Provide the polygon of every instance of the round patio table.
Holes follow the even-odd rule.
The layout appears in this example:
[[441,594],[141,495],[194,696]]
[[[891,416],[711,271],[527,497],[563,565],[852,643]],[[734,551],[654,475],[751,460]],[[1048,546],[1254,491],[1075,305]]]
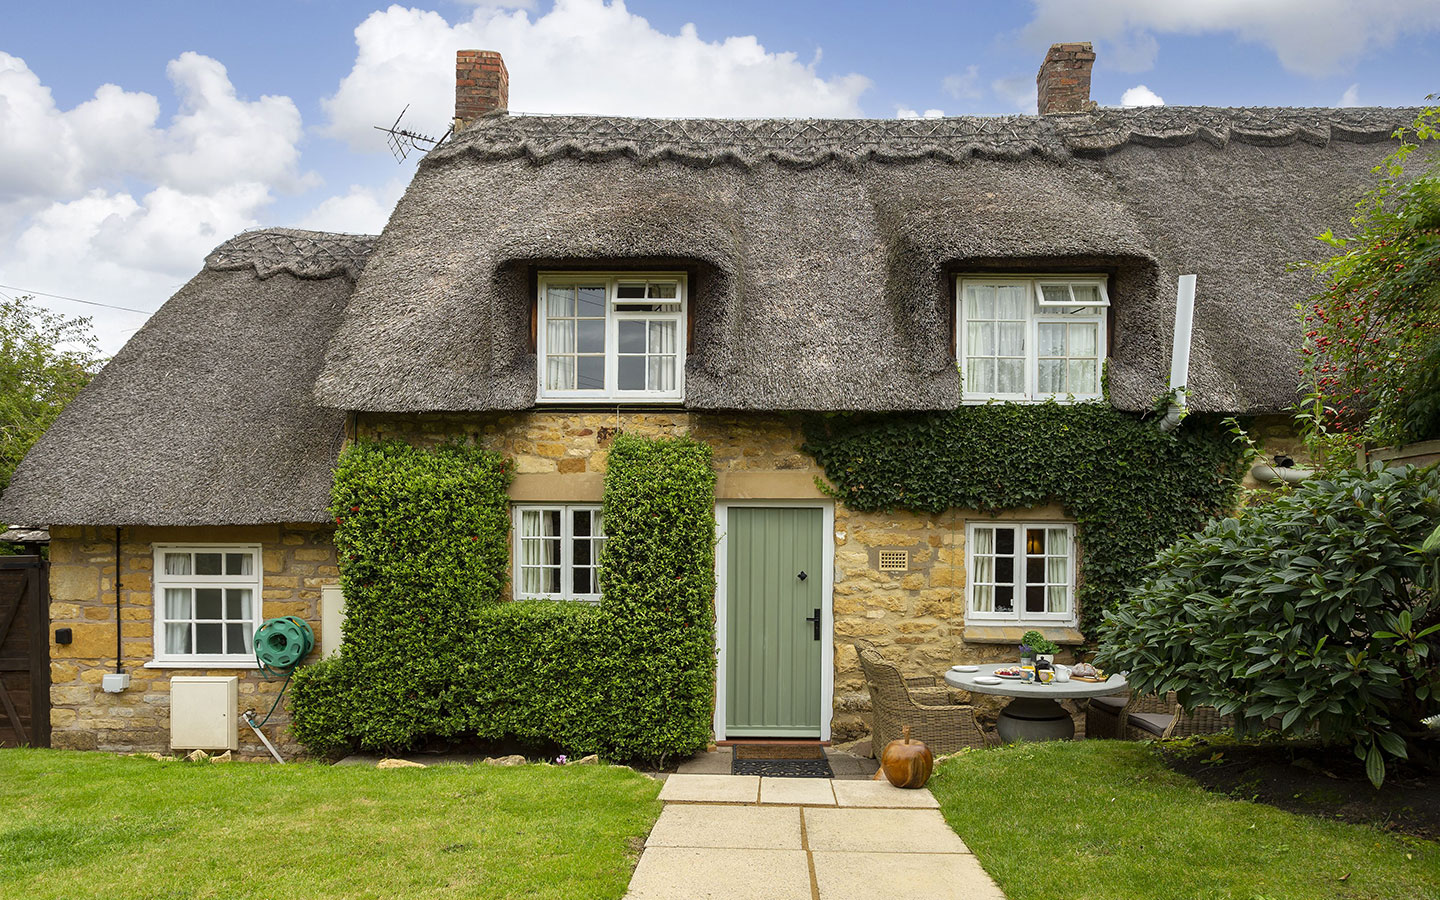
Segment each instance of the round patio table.
[[984,675],[993,676],[997,669],[1012,667],[1014,663],[981,665],[977,671],[968,673],[946,671],[944,681],[952,687],[968,691],[1015,698],[999,713],[996,730],[1005,744],[1020,740],[1032,741],[1067,740],[1074,736],[1074,722],[1058,701],[1111,695],[1125,691],[1129,687],[1123,675],[1113,674],[1106,681],[1093,683],[1073,680],[1063,683],[1042,684],[1003,679],[1000,684],[976,684],[974,678]]

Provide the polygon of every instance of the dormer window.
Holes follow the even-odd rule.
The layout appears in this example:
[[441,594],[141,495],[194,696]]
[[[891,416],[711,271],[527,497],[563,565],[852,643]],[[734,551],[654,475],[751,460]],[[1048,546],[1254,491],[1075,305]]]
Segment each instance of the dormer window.
[[537,358],[540,400],[599,400],[670,401],[683,399],[684,355],[684,323],[687,281],[683,274],[665,273],[581,274],[543,273],[538,280]]
[[1061,276],[1013,277],[966,276],[957,280],[957,350],[965,402],[1094,399],[1100,397],[1102,365],[1107,353],[1106,308],[1110,305],[1104,276]]

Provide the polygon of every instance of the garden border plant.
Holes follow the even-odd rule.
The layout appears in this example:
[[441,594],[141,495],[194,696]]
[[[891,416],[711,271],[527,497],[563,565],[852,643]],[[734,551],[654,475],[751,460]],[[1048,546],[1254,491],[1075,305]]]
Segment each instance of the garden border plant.
[[336,657],[296,671],[293,733],[311,752],[332,754],[358,748],[399,751],[431,738],[506,738],[559,746],[571,754],[601,753],[612,758],[660,759],[702,748],[709,739],[714,688],[714,478],[708,447],[687,438],[650,440],[619,434],[611,447],[605,481],[601,604],[503,601],[509,524],[510,461],[482,448],[456,444],[426,450],[400,442],[355,444],[341,457],[332,501],[347,613],[343,642]]
[[1050,402],[1038,404],[988,404],[935,413],[900,416],[816,416],[806,420],[804,448],[823,468],[830,483],[820,488],[858,511],[905,509],[926,514],[961,508],[988,513],[1057,503],[1077,522],[1081,577],[1077,597],[1083,630],[1091,636],[1104,610],[1119,601],[1158,551],[1182,535],[1199,530],[1212,517],[1228,513],[1236,504],[1246,447],[1221,425],[1197,413],[1173,434],[1160,433],[1153,421],[1097,402],[1064,405]]

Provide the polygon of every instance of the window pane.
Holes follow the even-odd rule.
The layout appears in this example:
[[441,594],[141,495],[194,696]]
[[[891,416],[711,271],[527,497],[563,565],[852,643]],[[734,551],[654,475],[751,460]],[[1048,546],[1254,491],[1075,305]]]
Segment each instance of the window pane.
[[1013,584],[1015,580],[1015,560],[1013,556],[1005,555],[1007,556],[997,556],[995,560],[995,578],[997,583],[1002,584]]
[[165,651],[169,654],[188,654],[192,652],[191,637],[191,625],[187,622],[177,624],[167,624],[165,630]]
[[551,319],[546,322],[546,350],[548,354],[563,354],[575,352],[575,345],[576,321],[571,319]]
[[1068,365],[1069,383],[1069,392],[1076,394],[1091,394],[1098,393],[1096,373],[1098,363],[1093,359],[1087,360],[1071,360]]
[[620,390],[644,390],[646,385],[646,358],[642,356],[620,356],[618,360],[618,386]]
[[572,541],[572,563],[576,566],[588,566],[592,564],[591,555],[591,542],[587,539],[581,539]]
[[1024,367],[1024,359],[997,359],[995,363],[995,393],[1004,394],[1019,394],[1025,392]]
[[1041,613],[1045,612],[1045,595],[1046,589],[1044,586],[1028,585],[1025,591],[1025,613]]
[[223,642],[223,626],[219,623],[209,623],[195,625],[195,652],[202,654],[219,654],[224,653]]
[[677,299],[677,284],[673,282],[658,282],[649,284],[649,297],[657,299]]
[[1025,352],[1025,323],[1006,323],[997,324],[997,355],[1004,356],[1023,356]]
[[249,553],[226,553],[226,575],[253,575],[253,555]]
[[676,356],[652,356],[648,358],[647,371],[647,389],[654,391],[673,391],[675,387]]
[[1079,303],[1097,303],[1101,300],[1098,285],[1092,284],[1075,284],[1071,286],[1073,292],[1074,300]]
[[646,292],[646,284],[622,283],[617,286],[617,298],[622,299],[644,299]]
[[226,589],[226,618],[233,620],[249,620],[252,616],[252,591],[248,589]]
[[1045,301],[1055,303],[1069,303],[1071,298],[1067,285],[1046,284],[1041,286],[1042,297]]
[[591,594],[596,592],[592,584],[592,570],[588,568],[576,568],[574,571],[574,581],[573,594]]
[[1046,612],[1058,614],[1064,614],[1069,613],[1068,588],[1064,586],[1047,586]]
[[646,330],[644,321],[628,320],[618,322],[618,349],[620,353],[644,353],[646,348],[645,337]]
[[1045,576],[1046,570],[1046,560],[1042,557],[1029,557],[1026,561],[1026,575],[1025,580],[1026,584],[1032,587],[1037,586],[1043,586],[1046,582]]
[[604,389],[604,356],[584,356],[577,359],[576,385],[580,389]]
[[982,285],[968,287],[966,293],[966,319],[993,319],[995,308],[995,287]]
[[229,624],[225,626],[226,640],[226,646],[225,653],[236,654],[253,652],[253,647],[246,640],[247,626],[240,624]]
[[222,574],[222,553],[196,553],[194,557],[195,561],[195,574],[203,576],[217,576]]
[[191,556],[187,553],[164,553],[164,570],[167,575],[192,575],[191,564]]
[[571,356],[550,356],[546,362],[546,388],[553,390],[569,390],[574,389],[575,381],[575,358]]
[[966,374],[964,388],[967,392],[978,393],[993,393],[995,389],[994,378],[995,378],[993,358],[980,357],[967,360]]
[[1039,359],[1038,364],[1038,373],[1037,390],[1041,393],[1065,393],[1065,382],[1066,364],[1063,359]]
[[185,588],[166,588],[164,595],[165,603],[164,618],[168,620],[179,620],[192,618],[191,589]]
[[546,310],[547,316],[554,317],[574,316],[575,312],[575,288],[571,286],[553,286],[547,286],[547,297]]
[[1007,285],[998,287],[996,291],[996,318],[1004,320],[1024,320],[1027,316],[1028,309],[1027,296],[1027,288],[1023,285]]
[[996,585],[995,592],[995,611],[1007,613],[1014,611],[1014,590],[1013,585],[1009,584]]
[[973,356],[992,356],[995,352],[994,324],[990,322],[969,322],[967,326],[967,339],[966,354]]
[[676,353],[678,348],[676,339],[677,329],[677,322],[673,320],[648,321],[648,338],[649,342],[648,351],[652,354],[660,353],[665,354]]
[[603,318],[605,314],[605,286],[582,286],[578,288],[578,315],[584,317],[594,317]]
[[[1097,350],[1098,323],[1076,323],[1068,325],[1068,334],[1070,347],[1069,355],[1075,357],[1096,357]],[[1065,355],[1062,352],[1053,355]],[[1042,351],[1042,355],[1052,355],[1046,354]],[[1058,328],[1062,326],[1051,326]]]
[[997,554],[1004,555],[1012,555],[1014,552],[1015,538],[1015,533],[1013,529],[1006,527],[995,529],[995,545]]
[[591,510],[573,510],[573,534],[576,536],[588,536],[590,533],[590,526],[592,515]]
[[222,592],[219,588],[195,589],[195,618],[217,620],[222,618],[221,598]]
[[1033,528],[1028,528],[1026,531],[1026,553],[1033,555],[1043,555],[1045,552],[1045,533],[1043,529]]
[[1037,351],[1038,357],[1065,357],[1065,325],[1056,323],[1043,323],[1038,323],[1037,330],[1038,343]]
[[605,353],[605,321],[601,319],[583,319],[578,321],[578,337],[576,349],[581,353]]
[[1047,552],[1053,555],[1068,556],[1069,552],[1069,532],[1064,528],[1049,528],[1047,532],[1048,548]]

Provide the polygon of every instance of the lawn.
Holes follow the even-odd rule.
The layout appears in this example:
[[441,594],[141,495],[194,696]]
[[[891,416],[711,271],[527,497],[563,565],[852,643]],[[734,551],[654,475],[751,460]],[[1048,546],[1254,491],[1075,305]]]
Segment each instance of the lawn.
[[2,750],[0,754],[0,897],[31,900],[129,897],[318,900],[325,898],[621,898],[641,846],[660,810],[659,783],[624,768],[600,766],[525,767],[453,766],[388,770],[315,764],[191,763],[42,750]]
[[1186,778],[1165,768],[1147,744],[1112,741],[1030,744],[960,754],[940,765],[930,785],[950,823],[1011,900],[1212,900],[1413,900],[1440,896],[1440,844],[1386,834],[1370,827],[1326,821],[1208,793]]

